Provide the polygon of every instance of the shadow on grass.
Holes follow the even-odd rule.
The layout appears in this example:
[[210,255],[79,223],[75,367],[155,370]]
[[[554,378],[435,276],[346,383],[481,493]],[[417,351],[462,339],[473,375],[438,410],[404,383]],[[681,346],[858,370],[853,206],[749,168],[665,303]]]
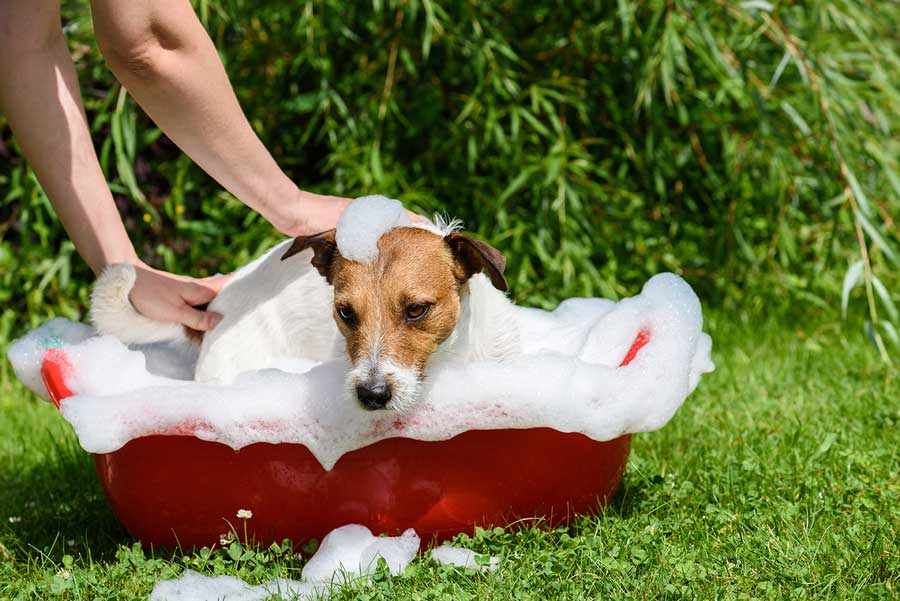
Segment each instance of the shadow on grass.
[[600,515],[611,516],[622,519],[627,519],[643,512],[646,504],[650,500],[652,491],[662,482],[662,478],[658,476],[659,482],[631,475],[626,472],[620,485],[605,507],[601,508]]
[[81,449],[67,424],[59,424],[57,416],[41,416],[42,427],[36,430],[13,432],[7,436],[19,438],[8,445],[6,468],[0,472],[0,542],[14,553],[21,551],[23,555],[40,555],[57,562],[63,555],[88,556],[96,560],[114,557],[117,546],[132,540],[117,521],[108,505],[95,473],[92,456]]

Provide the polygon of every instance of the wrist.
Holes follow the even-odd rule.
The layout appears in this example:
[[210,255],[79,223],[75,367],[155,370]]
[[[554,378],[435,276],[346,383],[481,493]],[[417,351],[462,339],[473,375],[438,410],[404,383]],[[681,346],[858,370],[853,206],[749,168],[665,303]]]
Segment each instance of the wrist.
[[114,264],[125,264],[140,265],[142,262],[134,250],[131,243],[123,245],[100,249],[100,256],[93,261],[89,261],[90,266],[95,273],[99,275],[108,266]]
[[294,236],[302,234],[307,234],[317,221],[320,208],[316,195],[295,188],[292,194],[282,196],[277,206],[272,207],[269,214],[263,216],[280,232],[289,236]]
[[309,235],[315,234],[335,227],[339,216],[350,200],[345,198],[319,195],[311,192],[304,191],[291,184],[292,188],[274,197],[277,201],[253,207],[261,214],[280,232],[288,236]]
[[265,192],[257,197],[254,202],[246,202],[246,204],[258,212],[280,232],[285,233],[295,226],[297,221],[301,218],[306,201],[304,193],[290,180],[274,183],[266,188]]

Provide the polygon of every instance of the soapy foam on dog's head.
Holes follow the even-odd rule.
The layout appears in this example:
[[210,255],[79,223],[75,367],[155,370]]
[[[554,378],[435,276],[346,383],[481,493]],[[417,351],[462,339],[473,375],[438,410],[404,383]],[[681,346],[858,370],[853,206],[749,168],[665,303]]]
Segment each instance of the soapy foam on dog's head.
[[[389,437],[400,436],[422,440],[446,440],[466,430],[548,427],[564,432],[579,432],[597,440],[608,440],[623,434],[657,429],[666,423],[698,383],[700,376],[713,368],[710,358],[711,340],[703,332],[699,299],[682,279],[669,273],[651,278],[640,295],[617,303],[599,299],[571,299],[552,312],[519,308],[515,312],[522,334],[525,354],[502,362],[450,363],[428,370],[421,400],[398,420],[397,412],[368,412],[344,392],[348,362],[343,360],[314,365],[285,362],[281,367],[301,374],[274,369],[246,373],[229,386],[188,382],[150,373],[144,352],[129,349],[112,337],[88,337],[90,330],[55,319],[11,347],[9,356],[21,380],[38,393],[44,390],[40,375],[41,358],[48,341],[62,346],[72,366],[66,384],[77,395],[62,402],[62,414],[73,426],[84,449],[96,453],[113,452],[137,437],[181,431],[191,423],[194,435],[238,449],[259,442],[305,444],[327,470],[344,454]],[[627,367],[618,367],[640,331],[649,331],[650,341]]]
[[337,224],[335,239],[340,254],[348,260],[365,263],[373,261],[378,255],[378,242],[382,235],[393,228],[412,226],[412,222],[400,201],[378,195],[357,198],[344,210]]
[[353,261],[367,263],[376,259],[378,255],[378,242],[383,235],[394,228],[403,227],[412,227],[424,229],[442,237],[446,236],[461,229],[462,221],[436,213],[433,221],[424,220],[413,222],[400,201],[380,195],[372,195],[355,199],[346,208],[339,219],[335,233],[335,240],[339,251],[344,258]]

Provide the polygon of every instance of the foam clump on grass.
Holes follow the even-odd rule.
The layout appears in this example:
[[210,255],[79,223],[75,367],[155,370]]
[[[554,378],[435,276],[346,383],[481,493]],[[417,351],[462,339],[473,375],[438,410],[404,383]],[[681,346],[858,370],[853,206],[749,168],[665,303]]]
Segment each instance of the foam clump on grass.
[[[449,362],[428,371],[422,399],[407,412],[367,411],[345,390],[346,359],[317,364],[284,361],[280,368],[245,373],[228,386],[186,381],[192,371],[191,358],[159,345],[130,349],[111,336],[95,336],[84,326],[56,318],[12,345],[9,353],[18,377],[34,391],[47,397],[40,376],[42,354],[48,346],[61,347],[70,364],[65,383],[74,395],[62,401],[61,413],[73,426],[84,449],[93,453],[114,452],[134,438],[158,434],[191,435],[239,449],[258,442],[304,444],[328,470],[346,453],[386,438],[401,436],[421,440],[445,440],[471,429],[517,429],[547,427],[563,432],[579,432],[595,440],[611,440],[623,434],[658,429],[667,422],[697,385],[702,374],[712,370],[710,337],[702,332],[701,304],[687,283],[673,274],[659,274],[648,281],[640,294],[617,303],[602,299],[569,299],[552,312],[514,307],[523,343],[522,354],[505,361]],[[650,339],[627,366],[619,367],[637,337],[644,333]]]
[[384,559],[391,574],[396,575],[402,572],[409,563],[415,557],[420,545],[420,538],[412,528],[395,537],[375,537],[367,527],[356,524],[350,524],[336,529],[326,535],[313,557],[307,562],[302,571],[302,579],[309,582],[330,583],[338,573],[349,577],[368,576],[374,573],[378,566],[379,557]]
[[471,550],[449,545],[443,545],[431,550],[430,557],[433,561],[439,564],[471,569],[483,572],[494,572],[499,566],[499,558],[495,557],[489,557],[476,553]]
[[188,569],[178,579],[158,582],[148,601],[262,601],[278,594],[284,599],[320,599],[325,597],[331,588],[369,578],[378,570],[380,558],[385,561],[388,571],[393,575],[400,574],[416,556],[420,543],[420,537],[411,529],[396,537],[377,537],[366,527],[354,523],[334,530],[323,539],[318,549],[302,570],[301,580],[277,579],[262,585],[252,586],[237,577],[229,576],[208,577]]
[[265,601],[278,594],[282,599],[294,599],[298,600],[319,599],[323,597],[322,588],[309,583],[279,579],[263,585],[253,586],[234,576],[206,576],[187,569],[178,579],[158,582],[151,593],[148,601]]

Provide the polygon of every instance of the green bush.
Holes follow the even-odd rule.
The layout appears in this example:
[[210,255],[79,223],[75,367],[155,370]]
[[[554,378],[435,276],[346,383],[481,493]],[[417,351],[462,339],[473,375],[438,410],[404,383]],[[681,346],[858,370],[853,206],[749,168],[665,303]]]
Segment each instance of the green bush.
[[[843,287],[857,315],[865,315],[883,356],[898,351],[894,302],[900,210],[898,51],[896,32],[900,9],[896,2],[745,2],[666,0],[488,2],[417,0],[295,2],[198,1],[196,8],[221,53],[245,112],[280,164],[304,188],[349,196],[378,192],[398,197],[419,211],[443,210],[456,216],[509,254],[509,278],[518,301],[548,306],[569,295],[629,295],[653,272],[672,269],[688,278],[706,302],[751,315],[770,302],[836,319]],[[85,1],[65,4],[65,26],[77,63],[97,147],[129,231],[143,257],[159,267],[200,275],[239,266],[278,238],[268,225],[224,192],[176,149],[132,103],[106,69],[93,43]],[[53,314],[83,314],[91,275],[75,254],[31,172],[19,158],[8,129],[0,119],[0,153],[9,158],[0,167],[0,338]]]

